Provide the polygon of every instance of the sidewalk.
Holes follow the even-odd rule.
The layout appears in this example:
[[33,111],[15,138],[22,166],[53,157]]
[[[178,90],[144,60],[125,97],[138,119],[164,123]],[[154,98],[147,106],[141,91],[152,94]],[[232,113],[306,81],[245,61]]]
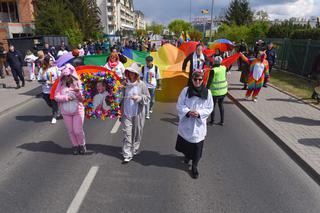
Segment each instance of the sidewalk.
[[315,108],[300,101],[270,86],[262,89],[256,102],[245,100],[245,91],[240,89],[243,87],[239,80],[241,73],[233,70],[228,78],[229,84],[229,96],[259,125],[290,155],[306,170],[317,180],[320,181],[320,110]]
[[0,86],[0,115],[14,108],[22,105],[27,102],[31,100],[41,93],[41,88],[38,82],[35,81],[33,82],[26,81],[26,86],[19,89],[15,89],[16,85],[14,81],[12,76],[6,76],[5,79],[0,79],[0,84],[5,83],[6,84],[6,88],[2,88],[2,86]]

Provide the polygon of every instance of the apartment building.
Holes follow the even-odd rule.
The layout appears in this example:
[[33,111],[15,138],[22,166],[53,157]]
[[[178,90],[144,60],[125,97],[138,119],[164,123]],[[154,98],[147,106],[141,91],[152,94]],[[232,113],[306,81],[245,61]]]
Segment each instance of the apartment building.
[[31,36],[33,33],[34,25],[33,20],[34,22],[33,9],[32,0],[0,0],[0,42],[7,46],[7,38],[14,38]]
[[142,12],[138,10],[136,11],[135,12],[135,29],[144,29],[144,30],[146,29],[146,25],[144,20],[144,16],[143,12]]
[[108,35],[128,35],[132,34],[135,29],[145,28],[144,17],[143,13],[139,10],[138,13],[134,11],[133,0],[97,0],[97,4],[100,9],[101,13],[101,19],[102,25],[104,29],[103,32]]

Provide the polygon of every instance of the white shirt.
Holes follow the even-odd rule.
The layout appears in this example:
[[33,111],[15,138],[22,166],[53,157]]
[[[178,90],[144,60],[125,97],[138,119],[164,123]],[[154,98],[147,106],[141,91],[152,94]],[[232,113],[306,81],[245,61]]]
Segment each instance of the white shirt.
[[96,110],[96,108],[100,105],[101,105],[103,109],[107,111],[107,110],[111,109],[111,107],[107,105],[106,101],[105,100],[107,96],[111,96],[110,95],[106,90],[105,92],[96,94],[93,99],[93,109]]
[[[176,107],[178,112],[179,118],[178,134],[187,141],[191,143],[198,143],[204,140],[206,136],[207,132],[207,119],[213,110],[213,102],[212,95],[209,89],[208,96],[207,100],[205,100],[195,96],[189,99],[187,95],[188,86],[182,90],[182,91],[179,97]],[[190,111],[196,111],[200,114],[200,118],[194,118],[185,116]]]
[[135,86],[131,86],[126,88],[125,90],[124,105],[124,113],[127,118],[131,118],[138,115],[138,111],[139,107],[138,105],[139,103],[131,99],[131,97],[135,95],[139,95],[139,88],[137,84]]
[[253,78],[257,81],[260,79],[264,71],[265,67],[263,63],[257,63],[254,65],[253,72]]
[[43,68],[40,69],[38,74],[37,79],[38,80],[47,81],[42,83],[42,92],[46,94],[50,94],[51,88],[53,83],[59,78],[60,74],[60,73],[59,69],[55,66],[54,66],[47,69],[45,74],[43,74]]
[[109,70],[113,71],[121,78],[119,79],[123,79],[124,78],[125,68],[123,64],[122,62],[121,64],[120,60],[118,64],[115,68],[111,68],[107,62],[104,67],[105,67]]
[[66,50],[61,51],[63,50],[59,50],[57,54],[57,57],[61,57],[61,56],[66,54],[69,52]]
[[156,70],[155,65],[152,65],[154,66],[150,69],[148,66],[144,66],[144,70],[140,73],[140,77],[144,79],[143,80],[148,88],[151,89],[155,89],[157,86],[157,80],[161,79],[160,72],[159,68],[156,73]]

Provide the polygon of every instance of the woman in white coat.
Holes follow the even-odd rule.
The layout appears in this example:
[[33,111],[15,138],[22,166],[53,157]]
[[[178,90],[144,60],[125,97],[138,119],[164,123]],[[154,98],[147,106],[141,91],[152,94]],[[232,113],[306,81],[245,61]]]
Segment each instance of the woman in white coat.
[[184,88],[181,93],[179,97],[177,105],[177,109],[179,117],[178,134],[176,145],[176,150],[184,154],[185,156],[185,163],[189,163],[190,160],[192,160],[191,176],[196,179],[199,175],[198,168],[198,163],[202,155],[203,144],[207,133],[207,119],[213,110],[213,101],[211,93],[203,84],[203,73],[199,72],[194,72],[192,75],[192,85]]

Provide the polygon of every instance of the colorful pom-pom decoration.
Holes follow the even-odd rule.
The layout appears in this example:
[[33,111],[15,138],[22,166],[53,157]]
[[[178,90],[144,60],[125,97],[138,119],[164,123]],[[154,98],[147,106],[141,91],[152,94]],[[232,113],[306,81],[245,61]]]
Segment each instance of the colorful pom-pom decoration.
[[[91,119],[97,119],[106,120],[107,118],[114,119],[118,119],[121,115],[120,101],[121,91],[119,88],[120,84],[119,78],[118,78],[110,71],[100,71],[102,72],[90,73],[81,73],[80,77],[82,82],[83,94],[85,99],[84,102],[86,118]],[[107,110],[101,109],[94,109],[93,104],[93,100],[94,96],[97,92],[96,86],[98,82],[104,82],[105,85],[108,92],[112,96],[108,96],[108,103],[111,109]]]

